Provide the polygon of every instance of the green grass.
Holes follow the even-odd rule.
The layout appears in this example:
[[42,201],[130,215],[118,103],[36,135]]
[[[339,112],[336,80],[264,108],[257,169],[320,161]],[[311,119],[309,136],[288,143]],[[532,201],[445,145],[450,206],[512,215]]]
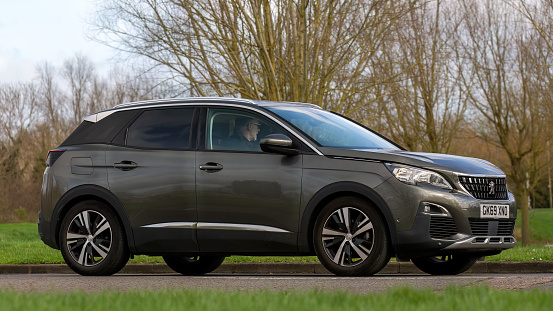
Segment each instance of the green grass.
[[[45,245],[39,238],[36,224],[25,223],[23,224],[0,224],[0,264],[29,264],[64,263],[60,252]],[[549,247],[549,243],[553,241],[553,210],[547,209],[541,209],[530,212],[531,239],[534,244],[526,247],[518,245],[514,248],[507,250],[496,256],[487,257],[486,260],[495,261],[540,261],[553,260],[553,247]],[[263,257],[241,256],[233,256],[226,259],[226,262],[318,262],[317,257]],[[130,263],[162,263],[164,259],[160,257],[136,256]],[[518,227],[514,234],[520,241],[519,232]],[[517,221],[517,226],[520,226],[520,215]]]
[[31,224],[27,223],[21,224],[0,224],[0,264],[18,264],[22,263],[26,264],[37,263],[64,263],[63,259],[59,251],[52,249],[44,244],[39,238],[36,224]]
[[553,247],[549,247],[545,245],[536,244],[523,247],[518,243],[514,248],[510,249],[504,251],[498,255],[486,257],[486,261],[553,261]]
[[[553,209],[535,209],[530,211],[529,215],[530,225],[530,238],[533,243],[542,244],[553,244]],[[521,240],[520,234],[521,218],[520,211],[518,211],[517,219],[516,223],[517,225],[517,229],[515,232],[515,237],[519,240]]]
[[342,292],[311,291],[303,292],[282,291],[226,292],[211,290],[178,290],[115,292],[88,293],[19,293],[8,291],[0,291],[0,298],[3,310],[39,310],[43,311],[68,309],[84,311],[93,310],[163,310],[167,311],[188,309],[193,310],[273,310],[277,311],[312,310],[324,311],[345,310],[362,310],[373,309],[381,311],[396,310],[406,311],[417,310],[436,310],[467,311],[476,309],[490,311],[521,310],[551,310],[553,296],[550,292],[534,290],[530,291],[501,291],[482,286],[462,288],[451,287],[439,292],[402,288],[393,289],[377,294],[357,294]]

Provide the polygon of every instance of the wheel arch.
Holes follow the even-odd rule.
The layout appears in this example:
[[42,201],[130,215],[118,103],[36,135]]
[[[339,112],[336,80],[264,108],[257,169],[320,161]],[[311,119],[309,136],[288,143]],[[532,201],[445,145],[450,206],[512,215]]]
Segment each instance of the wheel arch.
[[130,221],[121,202],[107,189],[96,185],[82,185],[74,188],[65,193],[57,203],[54,209],[51,225],[51,236],[55,237],[54,241],[59,250],[59,231],[64,217],[72,207],[81,202],[89,200],[93,200],[104,203],[110,208],[114,210],[116,215],[121,222],[125,231],[125,235],[130,252],[133,253],[135,247],[134,238]]
[[387,226],[387,230],[393,246],[397,245],[397,232],[393,216],[386,202],[372,189],[364,185],[354,182],[340,182],[328,185],[321,189],[311,198],[304,211],[301,219],[298,240],[298,249],[300,253],[313,253],[314,249],[312,235],[313,237],[313,230],[316,219],[323,207],[333,200],[340,197],[349,196],[357,197],[367,202],[375,207],[384,218]]

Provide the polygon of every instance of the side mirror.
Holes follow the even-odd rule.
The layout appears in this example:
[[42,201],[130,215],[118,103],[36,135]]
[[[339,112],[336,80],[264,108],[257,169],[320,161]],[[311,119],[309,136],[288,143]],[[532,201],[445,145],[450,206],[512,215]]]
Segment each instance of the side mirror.
[[271,134],[267,136],[262,138],[259,143],[262,151],[270,153],[275,153],[287,155],[296,155],[300,153],[298,149],[294,148],[292,140],[288,136],[281,134]]

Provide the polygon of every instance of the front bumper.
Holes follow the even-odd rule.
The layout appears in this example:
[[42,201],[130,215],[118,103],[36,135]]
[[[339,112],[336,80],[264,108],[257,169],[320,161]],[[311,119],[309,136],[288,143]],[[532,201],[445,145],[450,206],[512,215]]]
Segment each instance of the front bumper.
[[[514,247],[517,242],[513,235],[516,217],[516,204],[513,197],[510,193],[508,200],[486,201],[478,200],[467,194],[459,192],[452,192],[445,194],[441,192],[439,196],[432,192],[428,192],[420,195],[420,201],[411,230],[397,231],[398,243],[395,248],[398,258],[404,258],[423,257],[466,253],[479,254],[484,256],[497,254],[503,250]],[[509,218],[496,219],[480,218],[480,204],[494,204],[509,205]],[[433,208],[428,208],[429,203]]]

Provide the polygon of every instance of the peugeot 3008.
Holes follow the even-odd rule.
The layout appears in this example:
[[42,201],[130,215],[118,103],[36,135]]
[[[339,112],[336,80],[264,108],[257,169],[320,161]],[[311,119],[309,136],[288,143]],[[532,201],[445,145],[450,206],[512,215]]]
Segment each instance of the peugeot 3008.
[[309,104],[217,98],[191,98],[141,102],[121,105],[88,116],[61,145],[48,153],[43,181],[39,233],[44,243],[60,251],[69,267],[81,275],[110,275],[119,271],[134,254],[162,256],[170,268],[185,275],[205,274],[216,269],[228,255],[316,255],[325,268],[338,275],[369,275],[379,272],[393,256],[402,261],[410,260],[424,272],[432,274],[458,274],[470,268],[479,257],[497,254],[516,245],[513,235],[516,213],[514,197],[507,189],[505,174],[493,164],[479,159],[440,154],[410,152],[362,125],[339,115]]

